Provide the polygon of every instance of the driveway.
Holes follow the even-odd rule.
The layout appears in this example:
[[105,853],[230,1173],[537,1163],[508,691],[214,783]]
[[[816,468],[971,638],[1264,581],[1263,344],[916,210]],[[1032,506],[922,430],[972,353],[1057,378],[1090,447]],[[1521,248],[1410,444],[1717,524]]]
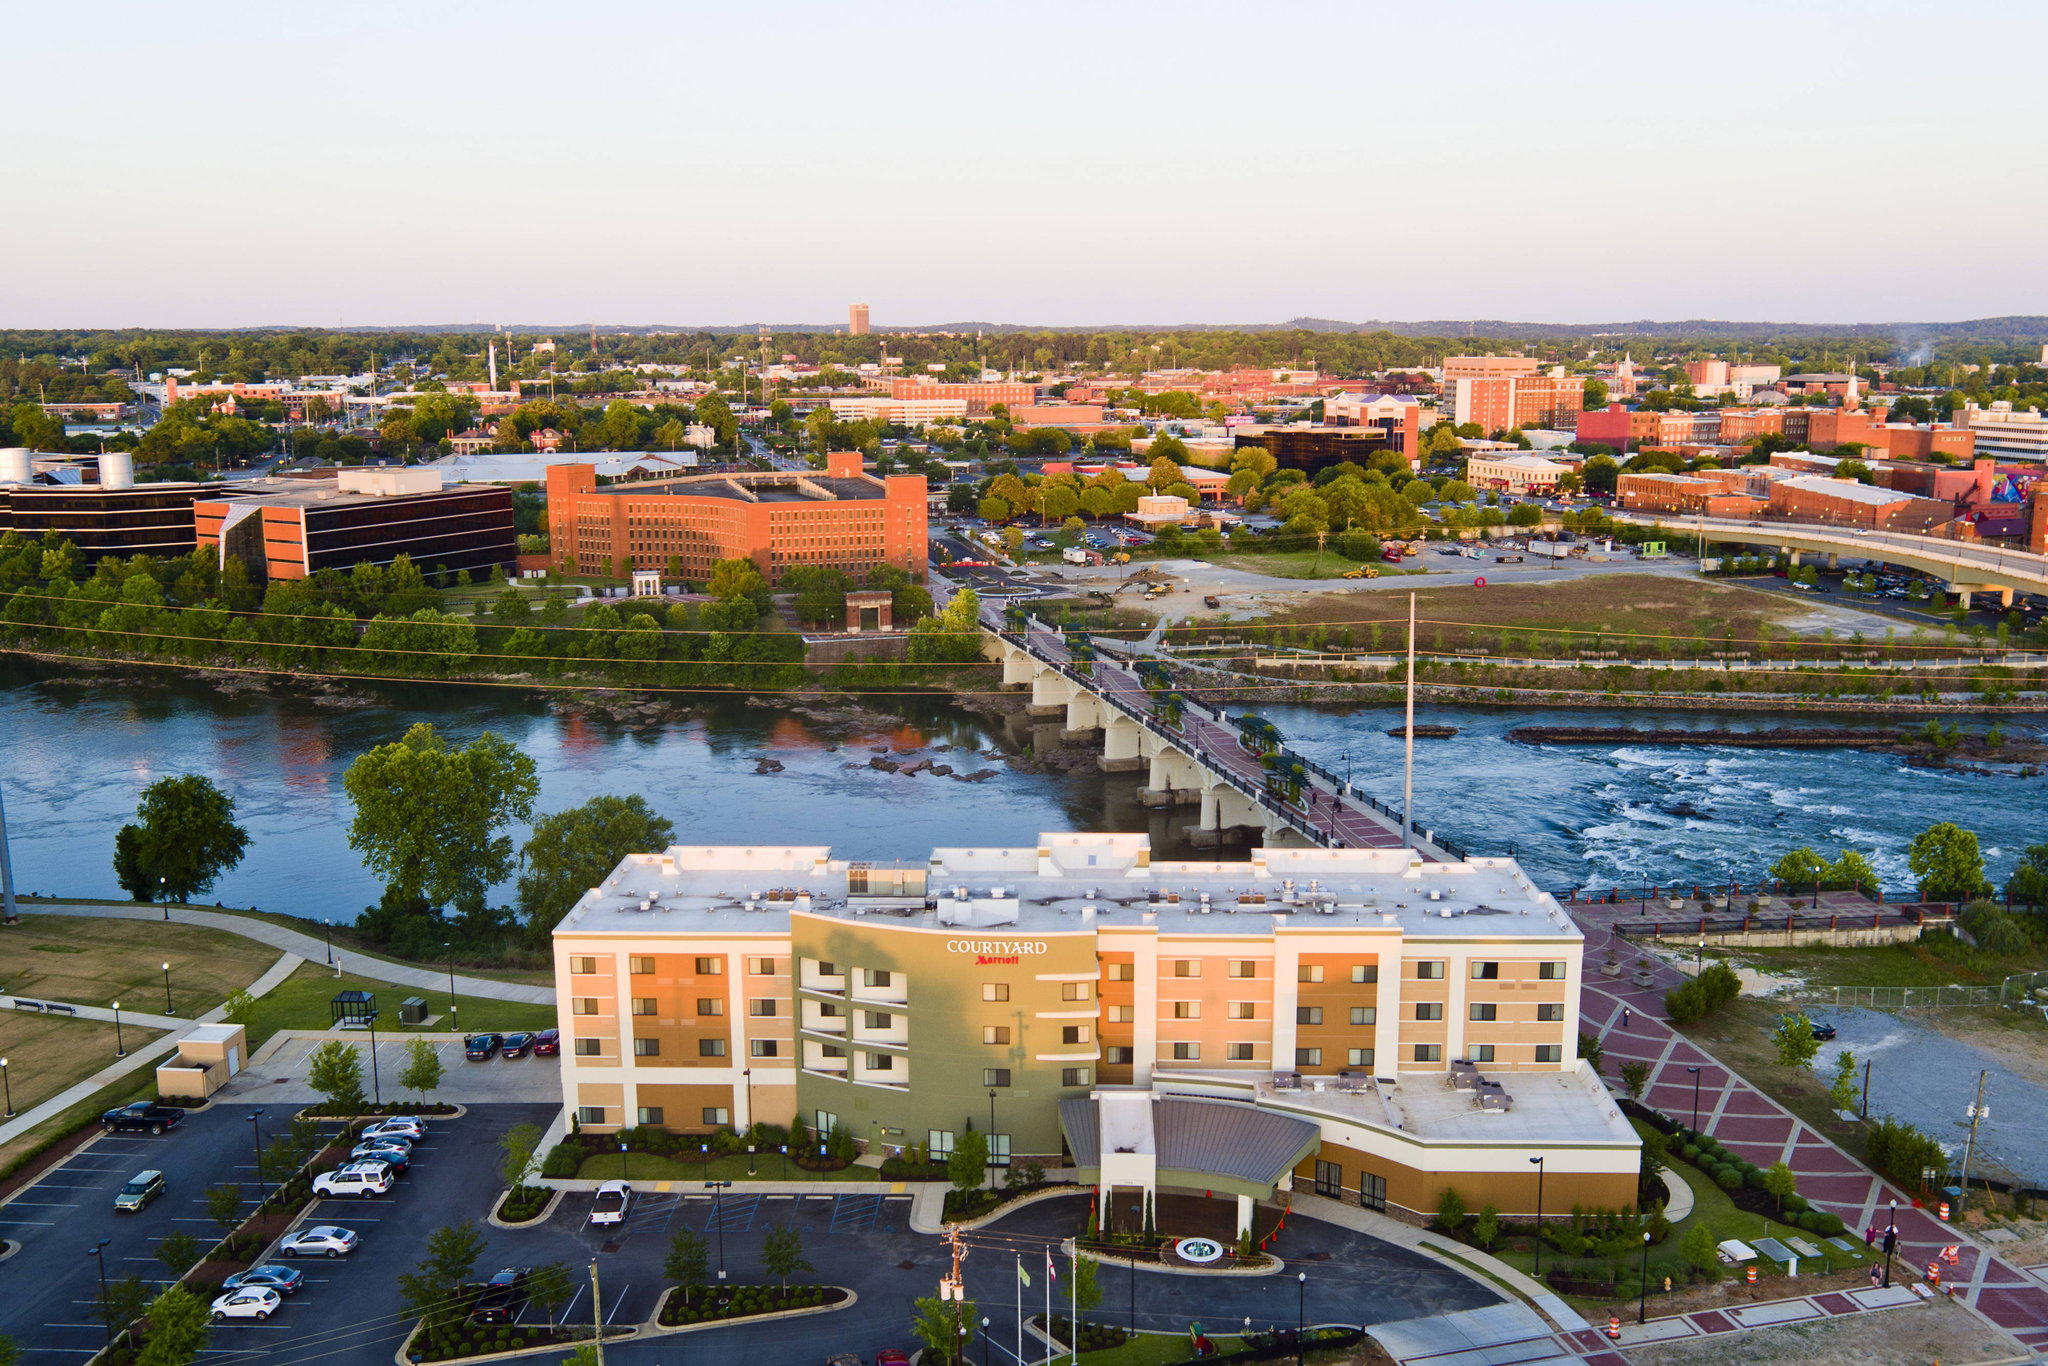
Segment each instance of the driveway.
[[[408,1062],[407,1038],[384,1035],[378,1038],[374,1070],[371,1064],[369,1038],[363,1033],[309,1036],[282,1035],[272,1039],[218,1095],[220,1099],[253,1104],[306,1105],[326,1099],[305,1082],[310,1053],[335,1037],[356,1046],[362,1057],[365,1094],[391,1101],[411,1098],[397,1083]],[[433,1041],[445,1078],[430,1099],[463,1104],[562,1104],[558,1057],[548,1057],[470,1062],[464,1056],[461,1041],[454,1037]]]

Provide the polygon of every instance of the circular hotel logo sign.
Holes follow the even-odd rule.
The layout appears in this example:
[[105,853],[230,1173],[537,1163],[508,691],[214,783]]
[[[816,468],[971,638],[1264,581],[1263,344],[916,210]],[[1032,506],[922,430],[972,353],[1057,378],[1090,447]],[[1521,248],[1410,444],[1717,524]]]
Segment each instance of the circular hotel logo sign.
[[1219,1242],[1207,1238],[1195,1237],[1178,1240],[1174,1246],[1175,1255],[1182,1260],[1194,1264],[1209,1264],[1222,1260],[1226,1250]]

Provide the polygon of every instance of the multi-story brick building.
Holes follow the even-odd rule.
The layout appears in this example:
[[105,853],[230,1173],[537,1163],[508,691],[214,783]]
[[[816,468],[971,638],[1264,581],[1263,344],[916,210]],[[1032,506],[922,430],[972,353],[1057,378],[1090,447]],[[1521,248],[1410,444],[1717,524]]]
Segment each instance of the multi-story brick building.
[[577,573],[622,576],[630,568],[666,570],[688,579],[705,580],[718,560],[748,557],[772,583],[794,565],[831,567],[859,576],[880,565],[923,575],[927,561],[927,489],[923,475],[872,476],[863,472],[858,452],[829,453],[825,472],[742,472],[601,485],[589,465],[558,465],[547,468],[546,488],[553,556]]
[[388,564],[403,554],[423,570],[468,571],[475,575],[516,565],[517,542],[511,490],[503,485],[464,484],[444,489],[437,469],[343,468],[330,477],[270,477],[249,482],[222,494],[203,497],[192,505],[198,546],[241,558],[255,580],[304,578],[323,568],[348,569],[359,563]]
[[1460,426],[1472,422],[1488,433],[1530,428],[1573,429],[1578,423],[1583,405],[1584,381],[1571,377],[1533,376],[1462,377],[1445,382],[1444,403],[1452,421]]
[[[1805,430],[1794,437],[1815,450],[1827,450],[1846,444],[1861,444],[1876,458],[1923,459],[1938,453],[1964,462],[1973,458],[1978,434],[1972,427],[1888,422],[1888,409],[1879,405],[1870,409],[1805,409]],[[1786,414],[1786,435],[1792,435],[1796,419],[1791,411]]]
[[[1407,850],[1261,849],[1246,863],[1154,862],[1144,834],[1057,834],[1024,849],[943,849],[899,868],[842,860],[823,847],[678,848],[626,858],[553,932],[566,1102],[585,1132],[647,1125],[694,1133],[763,1121],[842,1130],[874,1152],[920,1146],[943,1156],[970,1122],[988,1134],[996,1160],[1067,1157],[1101,1184],[1186,1187],[1238,1197],[1240,1216],[1290,1183],[1412,1215],[1433,1209],[1444,1187],[1521,1215],[1536,1203],[1534,1156],[1544,1156],[1550,1207],[1631,1202],[1638,1144],[1595,1074],[1576,1057],[1582,940],[1572,921],[1507,858],[1418,865]],[[1129,1178],[1100,1136],[1136,1122],[1145,1142],[1198,1118],[1252,1136],[1261,1177],[1194,1162]]]
[[1000,403],[1011,409],[1035,403],[1038,386],[1023,382],[946,382],[907,378],[891,380],[890,397],[899,400],[957,399],[966,401],[969,413],[977,416],[986,415],[992,405]]
[[1504,491],[1517,495],[1552,491],[1563,474],[1573,472],[1574,465],[1550,459],[1525,451],[1517,452],[1474,454],[1467,458],[1464,480],[1476,489]]

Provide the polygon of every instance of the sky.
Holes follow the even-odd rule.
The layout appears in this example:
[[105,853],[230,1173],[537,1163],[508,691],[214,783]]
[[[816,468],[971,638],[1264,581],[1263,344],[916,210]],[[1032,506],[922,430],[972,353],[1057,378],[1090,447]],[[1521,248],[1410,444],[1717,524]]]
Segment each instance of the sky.
[[1094,0],[704,4],[689,0],[357,0],[335,3],[17,5],[0,48],[0,327],[833,322],[863,299],[879,328],[967,320],[1057,325],[1461,318],[1573,322],[1689,318],[1870,322],[2048,313],[2048,106],[2038,74],[2048,15],[2041,0],[1714,0],[1351,0],[1347,3]]

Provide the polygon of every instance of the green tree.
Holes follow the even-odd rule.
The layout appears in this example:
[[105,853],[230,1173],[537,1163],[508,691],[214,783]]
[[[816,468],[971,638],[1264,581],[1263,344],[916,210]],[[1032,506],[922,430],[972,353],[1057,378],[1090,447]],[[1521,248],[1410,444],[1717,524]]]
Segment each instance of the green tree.
[[255,998],[245,989],[238,989],[228,994],[223,1003],[223,1019],[229,1023],[247,1026],[253,1021],[255,1014]]
[[1651,1073],[1651,1064],[1642,1060],[1628,1060],[1620,1066],[1620,1076],[1626,1092],[1631,1099],[1639,1101],[1649,1081]]
[[1908,864],[1918,883],[1923,900],[1939,902],[1957,902],[1991,894],[1976,833],[1947,822],[1939,822],[1915,837],[1908,849]]
[[1467,1215],[1467,1208],[1462,1197],[1455,1187],[1447,1186],[1442,1191],[1436,1213],[1432,1221],[1432,1226],[1443,1232],[1454,1232],[1461,1228]]
[[599,884],[626,854],[666,847],[675,838],[671,821],[655,813],[640,794],[625,796],[600,795],[576,807],[539,817],[520,854],[524,868],[517,885],[518,906],[531,935],[543,939],[586,890]]
[[1856,1108],[1857,1097],[1856,1073],[1858,1061],[1852,1051],[1844,1049],[1835,1059],[1835,1073],[1829,1088],[1830,1103],[1838,1110],[1847,1112]]
[[768,593],[768,585],[753,561],[742,557],[722,560],[715,563],[706,590],[713,598],[724,599],[743,597],[759,600]]
[[1510,509],[1507,515],[1507,524],[1520,527],[1534,527],[1542,522],[1542,511],[1537,505],[1529,503],[1519,503]]
[[1817,890],[1829,871],[1828,863],[1809,847],[1801,846],[1787,852],[1772,864],[1769,870],[1769,877],[1791,890]]
[[944,1301],[934,1298],[920,1298],[914,1301],[913,1333],[926,1349],[922,1361],[934,1366],[962,1366],[974,1337],[974,1327],[978,1322],[978,1309],[973,1301]]
[[366,1106],[361,1055],[353,1043],[341,1040],[329,1040],[320,1044],[309,1057],[307,1080],[309,1086],[327,1098],[327,1103],[336,1113],[347,1114],[360,1113]]
[[1796,1011],[1782,1016],[1774,1031],[1773,1040],[1780,1064],[1789,1067],[1804,1067],[1809,1065],[1818,1052],[1819,1042],[1815,1037],[1811,1019],[1803,1012]]
[[556,1323],[561,1309],[567,1305],[577,1290],[577,1280],[564,1262],[556,1261],[544,1264],[534,1269],[528,1280],[528,1292],[534,1304],[547,1314],[551,1328]]
[[460,1320],[466,1311],[466,1304],[452,1293],[456,1287],[471,1280],[483,1248],[483,1239],[474,1224],[466,1222],[443,1226],[428,1236],[424,1256],[412,1271],[400,1273],[398,1281],[406,1314],[418,1318],[427,1334]]
[[957,1138],[954,1149],[947,1161],[948,1178],[955,1189],[964,1193],[980,1187],[987,1178],[988,1148],[985,1135],[975,1129],[970,1120]]
[[2013,903],[2037,909],[2048,908],[2048,844],[2033,844],[2025,847],[2006,885],[2006,895]]
[[220,1183],[208,1188],[205,1193],[204,1202],[208,1216],[224,1231],[231,1231],[242,1222],[242,1194],[238,1186],[231,1183]]
[[401,1089],[414,1092],[424,1104],[430,1094],[437,1089],[443,1080],[444,1068],[435,1045],[426,1039],[411,1039],[406,1042],[407,1061],[398,1079]]
[[162,1290],[145,1310],[148,1321],[147,1335],[134,1358],[137,1366],[189,1366],[206,1345],[209,1321],[209,1305],[205,1300],[181,1286],[171,1285]]
[[1593,1071],[1597,1074],[1601,1072],[1604,1059],[1604,1049],[1597,1035],[1586,1031],[1581,1031],[1578,1036],[1577,1056],[1588,1061]]
[[143,1314],[150,1301],[149,1290],[139,1277],[129,1276],[108,1282],[102,1303],[103,1317],[117,1333],[125,1329]]
[[668,1281],[683,1291],[685,1306],[690,1303],[696,1290],[705,1286],[709,1280],[708,1248],[705,1240],[693,1231],[685,1229],[675,1233],[663,1262],[663,1274]]
[[502,827],[529,819],[537,789],[536,764],[496,734],[486,732],[461,749],[451,749],[427,722],[414,724],[400,741],[375,747],[350,763],[343,785],[355,808],[348,841],[396,898],[419,898],[430,904],[480,911],[489,888],[511,873],[514,845]]
[[1069,1273],[1071,1280],[1069,1300],[1079,1314],[1085,1314],[1100,1304],[1102,1295],[1097,1262],[1091,1257],[1083,1255],[1074,1257],[1070,1261]]
[[233,821],[235,802],[203,775],[189,774],[157,781],[145,789],[137,809],[137,823],[124,825],[115,834],[114,869],[118,883],[137,900],[189,901],[192,896],[210,889],[219,876],[240,863],[249,843],[247,832]]
[[1881,885],[1876,870],[1867,857],[1855,850],[1843,849],[1827,870],[1825,881],[1830,886],[1859,891],[1867,896],[1876,897]]
[[1764,1170],[1760,1179],[1763,1189],[1774,1197],[1778,1212],[1782,1215],[1785,1200],[1796,1193],[1796,1175],[1786,1162],[1778,1160]]
[[1711,1277],[1718,1276],[1720,1265],[1718,1255],[1719,1236],[1710,1222],[1699,1218],[1688,1228],[1681,1241],[1680,1253],[1694,1269]]
[[815,1269],[805,1256],[802,1238],[797,1230],[786,1225],[770,1227],[765,1234],[761,1256],[764,1269],[778,1279],[778,1283],[786,1287],[790,1277],[801,1272],[810,1273]]
[[540,1127],[529,1123],[510,1126],[498,1139],[501,1156],[500,1175],[508,1188],[522,1185],[532,1169],[535,1154],[544,1135]]
[[156,1256],[174,1278],[180,1277],[198,1261],[202,1248],[196,1235],[189,1231],[182,1230],[169,1233],[157,1243]]
[[1473,1240],[1483,1249],[1489,1249],[1498,1241],[1500,1234],[1500,1212],[1496,1206],[1487,1203],[1475,1216],[1472,1231]]

